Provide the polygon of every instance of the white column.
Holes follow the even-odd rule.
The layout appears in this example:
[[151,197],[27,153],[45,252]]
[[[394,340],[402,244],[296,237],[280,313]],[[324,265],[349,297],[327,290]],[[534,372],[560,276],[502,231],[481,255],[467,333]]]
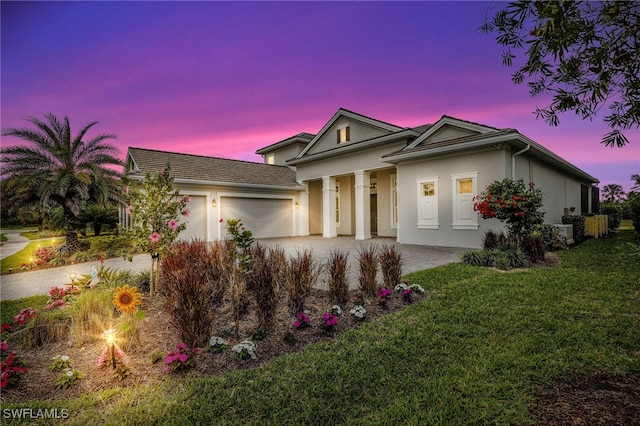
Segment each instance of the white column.
[[309,189],[308,182],[298,182],[306,188],[300,192],[298,205],[296,214],[298,215],[298,236],[307,236],[310,234],[309,231]]
[[354,171],[355,177],[355,225],[356,229],[355,238],[357,240],[364,240],[371,239],[370,206],[370,172],[362,170]]
[[323,176],[323,237],[328,238],[337,237],[336,220],[336,181],[335,177],[329,176]]

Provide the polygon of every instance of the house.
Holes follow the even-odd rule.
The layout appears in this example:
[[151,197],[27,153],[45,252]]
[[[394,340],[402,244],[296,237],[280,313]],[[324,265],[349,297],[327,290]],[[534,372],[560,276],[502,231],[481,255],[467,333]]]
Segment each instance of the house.
[[191,216],[183,237],[198,237],[213,240],[225,237],[224,225],[218,219],[240,218],[257,238],[301,236],[315,234],[330,238],[340,235],[349,235],[360,241],[379,236],[395,238],[399,243],[460,247],[480,247],[485,230],[501,228],[501,222],[481,219],[473,210],[473,198],[493,181],[511,177],[533,183],[544,192],[545,223],[560,223],[562,215],[573,207],[576,214],[591,213],[597,205],[599,181],[514,129],[500,129],[444,115],[435,123],[412,128],[402,127],[340,108],[316,134],[301,133],[257,150],[265,162],[258,163],[135,148],[129,148],[124,171],[130,178],[142,178],[146,172],[159,170],[169,163],[175,178],[174,184],[182,193],[191,195]]

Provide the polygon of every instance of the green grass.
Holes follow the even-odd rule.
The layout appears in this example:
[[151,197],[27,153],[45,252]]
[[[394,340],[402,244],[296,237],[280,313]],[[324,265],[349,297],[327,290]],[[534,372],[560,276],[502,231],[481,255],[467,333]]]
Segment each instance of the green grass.
[[9,240],[8,239],[5,235],[6,234],[0,234],[0,242],[4,242]]
[[43,309],[48,299],[48,296],[42,295],[34,296],[17,300],[4,300],[0,302],[0,323],[5,324],[5,323],[12,324],[13,322],[13,317],[23,309],[30,307],[41,310]]
[[168,377],[162,381],[129,389],[113,388],[72,400],[5,404],[5,408],[68,408],[71,424],[350,424],[531,424],[536,386],[572,373],[640,374],[640,251],[630,232],[621,232],[617,238],[589,240],[573,250],[561,252],[561,266],[506,273],[458,264],[454,264],[412,274],[406,278],[423,286],[430,294],[423,301],[344,334],[330,342],[315,344],[296,354],[284,356],[259,368],[201,379]]
[[623,219],[617,231],[630,230],[632,231],[634,229],[632,220],[630,219]]
[[36,257],[34,254],[37,249],[41,247],[54,245],[56,243],[61,241],[61,238],[52,238],[48,239],[31,242],[23,249],[7,257],[0,260],[0,274],[5,274],[9,272],[9,269],[16,271],[20,269],[22,265],[31,263]]

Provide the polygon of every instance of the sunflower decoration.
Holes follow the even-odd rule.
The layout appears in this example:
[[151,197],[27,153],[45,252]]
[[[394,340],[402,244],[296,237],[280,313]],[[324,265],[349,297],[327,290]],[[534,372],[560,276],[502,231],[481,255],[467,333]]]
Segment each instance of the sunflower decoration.
[[138,310],[137,306],[141,304],[141,300],[142,294],[137,292],[137,287],[129,287],[127,284],[122,287],[116,287],[114,294],[113,302],[117,310],[123,313],[134,313]]

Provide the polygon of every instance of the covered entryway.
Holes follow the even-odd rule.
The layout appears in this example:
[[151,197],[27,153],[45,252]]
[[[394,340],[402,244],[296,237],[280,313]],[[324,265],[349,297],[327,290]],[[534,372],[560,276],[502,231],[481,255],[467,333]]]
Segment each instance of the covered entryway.
[[221,198],[221,204],[220,208],[221,216],[224,220],[233,219],[241,219],[246,229],[250,230],[255,238],[289,237],[294,235],[294,207],[292,199],[270,198],[258,198],[236,197],[225,196]]

